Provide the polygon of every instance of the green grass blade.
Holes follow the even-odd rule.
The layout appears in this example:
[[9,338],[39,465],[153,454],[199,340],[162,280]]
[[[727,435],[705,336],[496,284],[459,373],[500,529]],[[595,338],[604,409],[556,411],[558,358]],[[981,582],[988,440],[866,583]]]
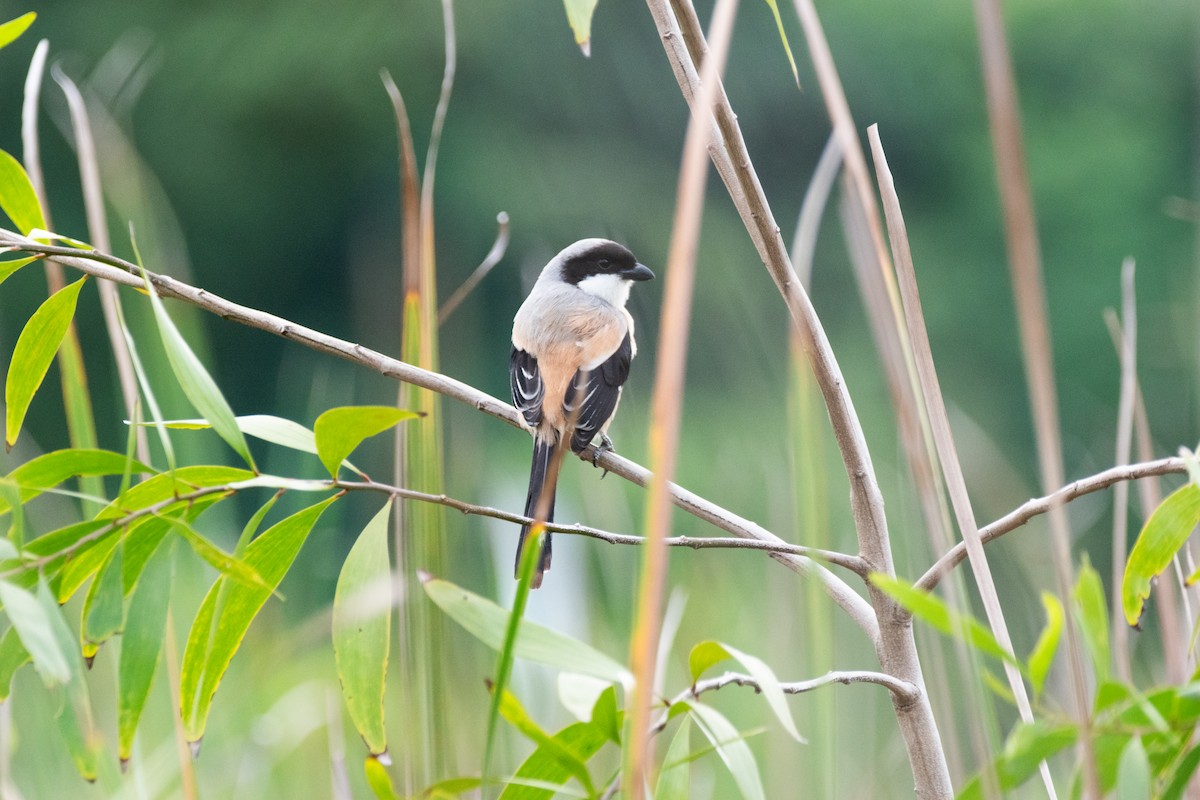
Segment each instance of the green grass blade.
[[66,334],[74,314],[79,293],[86,280],[86,276],[50,296],[32,316],[23,329],[16,343],[8,371],[5,394],[6,410],[6,443],[9,448],[15,443],[29,406]]
[[20,233],[28,235],[33,230],[46,228],[44,216],[31,182],[20,162],[7,152],[0,150],[0,207],[9,218]]
[[204,599],[190,631],[182,662],[180,694],[181,714],[187,739],[197,743],[203,736],[213,697],[224,674],[254,619],[290,567],[311,530],[326,508],[336,500],[335,496],[293,514],[270,528],[246,547],[245,563],[257,571],[265,583],[264,587],[231,582],[224,578],[218,579]]
[[336,479],[339,466],[365,439],[390,429],[400,422],[417,417],[418,413],[388,406],[337,407],[322,413],[314,423],[315,444],[318,455],[332,477]]
[[214,380],[195,354],[171,319],[149,280],[145,282],[168,361],[182,390],[195,409],[210,423],[221,438],[226,441],[251,469],[257,471],[245,439],[237,425],[233,412]]
[[772,13],[777,29],[795,81],[798,88],[800,84],[799,81],[797,65],[791,48],[786,33],[778,6],[777,0],[765,0]]
[[1200,520],[1200,487],[1193,483],[1188,483],[1168,496],[1151,514],[1140,532],[1127,560],[1122,586],[1122,605],[1126,622],[1133,627],[1138,625],[1146,601],[1150,594],[1152,580],[1168,566]]
[[384,716],[384,699],[391,630],[391,613],[394,602],[388,548],[389,524],[392,505],[390,499],[365,527],[345,560],[337,582],[332,615],[332,638],[337,672],[348,711],[352,721],[373,756],[386,753],[387,743]]
[[160,548],[158,556],[148,564],[129,599],[118,670],[118,756],[123,764],[131,758],[134,737],[162,652],[167,611],[173,572],[173,546]]

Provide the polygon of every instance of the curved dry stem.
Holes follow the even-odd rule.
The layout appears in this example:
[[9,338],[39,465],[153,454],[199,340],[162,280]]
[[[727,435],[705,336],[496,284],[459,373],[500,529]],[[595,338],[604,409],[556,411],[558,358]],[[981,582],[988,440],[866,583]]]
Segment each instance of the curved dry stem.
[[[1123,466],[1117,466],[1066,485],[1051,494],[1030,500],[1003,517],[980,529],[981,541],[986,544],[1021,527],[1035,517],[1047,513],[1056,506],[1062,506],[1080,497],[1109,487],[1117,483],[1139,479],[1186,472],[1183,460],[1174,456],[1162,459]],[[966,546],[960,542],[939,558],[914,585],[930,592],[937,586],[941,579],[966,558]]]

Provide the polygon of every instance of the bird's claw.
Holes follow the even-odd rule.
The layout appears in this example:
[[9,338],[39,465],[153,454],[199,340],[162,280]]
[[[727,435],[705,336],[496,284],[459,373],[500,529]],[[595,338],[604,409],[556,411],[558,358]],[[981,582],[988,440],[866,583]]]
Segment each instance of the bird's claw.
[[[600,444],[593,450],[592,461],[593,467],[598,467],[598,460],[601,454],[607,452],[614,452],[614,448],[611,439],[604,434],[600,434]],[[608,470],[604,468],[601,478],[602,479],[608,474]]]

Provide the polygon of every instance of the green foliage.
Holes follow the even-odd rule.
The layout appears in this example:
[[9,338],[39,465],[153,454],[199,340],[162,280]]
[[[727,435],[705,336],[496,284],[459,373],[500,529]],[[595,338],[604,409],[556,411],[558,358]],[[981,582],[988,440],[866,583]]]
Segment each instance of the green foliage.
[[[0,207],[21,233],[28,235],[33,231],[46,228],[44,216],[31,182],[23,167],[13,156],[0,149]],[[0,29],[0,38],[5,34],[10,22]]]
[[1054,659],[1061,636],[1064,623],[1064,614],[1062,604],[1055,595],[1048,592],[1042,592],[1042,602],[1046,612],[1047,622],[1027,660],[1029,677],[1035,695],[1040,694]]
[[79,294],[86,280],[86,276],[61,289],[45,301],[29,320],[18,339],[9,365],[5,389],[6,419],[6,444],[11,448],[16,441],[33,397],[45,378],[47,371],[67,332],[74,314]]
[[14,41],[22,35],[34,21],[36,17],[36,13],[32,12],[27,12],[21,16],[0,25],[0,49]]
[[564,0],[568,22],[574,34],[575,41],[581,48],[586,56],[590,53],[591,27],[592,19],[598,0]]
[[756,681],[761,692],[771,709],[785,729],[796,741],[803,743],[804,739],[797,730],[786,701],[782,687],[774,672],[759,658],[740,651],[728,645],[713,641],[700,642],[693,647],[689,655],[689,667],[693,682],[696,682],[704,671],[723,660],[730,659],[737,660]]
[[729,770],[744,800],[765,800],[765,795],[757,764],[745,738],[729,720],[710,706],[691,700],[684,700],[698,729],[705,735]]
[[1080,629],[1098,680],[1107,679],[1110,669],[1109,620],[1103,585],[1100,576],[1085,557],[1078,573],[1076,584],[1073,590],[1073,598]]
[[1150,515],[1138,536],[1127,560],[1121,589],[1123,612],[1129,625],[1136,626],[1140,621],[1145,601],[1150,595],[1152,580],[1165,570],[1200,521],[1200,487],[1193,483],[1188,483],[1168,496]]
[[387,740],[384,722],[384,698],[391,630],[391,611],[394,604],[388,548],[388,536],[392,505],[389,501],[364,528],[347,557],[339,574],[333,606],[332,639],[338,675],[349,715],[371,754],[377,756],[387,751]]
[[418,417],[418,413],[388,406],[368,406],[364,407],[347,407],[330,409],[319,416],[314,425],[315,447],[319,457],[332,477],[336,479],[339,468],[350,454],[366,439],[390,429],[402,421]]

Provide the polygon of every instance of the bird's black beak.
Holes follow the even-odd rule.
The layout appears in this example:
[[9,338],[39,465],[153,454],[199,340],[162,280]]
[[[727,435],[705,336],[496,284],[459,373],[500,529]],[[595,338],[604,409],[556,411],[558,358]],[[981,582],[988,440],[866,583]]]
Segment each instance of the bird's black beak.
[[636,263],[633,267],[622,272],[622,277],[628,280],[635,281],[644,281],[652,279],[656,276],[648,267],[640,263]]

